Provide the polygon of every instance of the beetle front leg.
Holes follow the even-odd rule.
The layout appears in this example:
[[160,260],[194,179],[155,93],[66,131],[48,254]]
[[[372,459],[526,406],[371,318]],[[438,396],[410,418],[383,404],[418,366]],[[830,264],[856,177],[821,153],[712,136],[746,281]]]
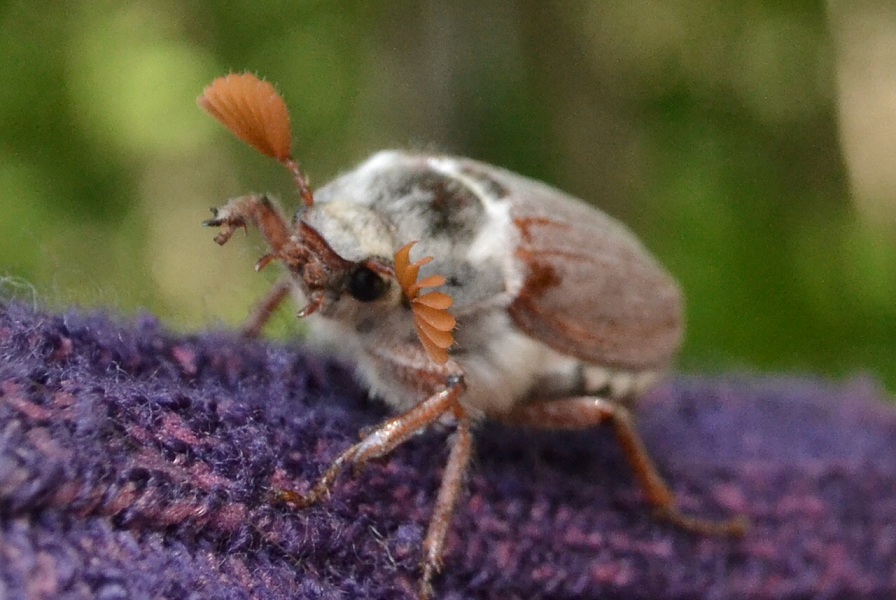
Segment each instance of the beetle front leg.
[[739,517],[721,521],[714,521],[685,514],[678,508],[674,494],[658,471],[634,426],[630,412],[622,405],[605,399],[593,397],[574,397],[524,405],[501,418],[509,424],[551,429],[587,429],[610,419],[623,453],[648,501],[655,509],[658,516],[686,530],[707,535],[726,535],[739,536],[745,533],[747,522],[745,518]]
[[362,467],[368,460],[384,456],[417,432],[435,422],[449,411],[463,411],[458,402],[458,398],[464,389],[463,377],[459,375],[448,376],[445,388],[404,413],[386,421],[363,439],[339,455],[318,482],[306,493],[285,489],[275,490],[275,498],[299,508],[304,508],[313,504],[328,495],[338,475],[348,466]]
[[[250,195],[229,200],[223,207],[211,209],[215,217],[202,223],[206,226],[222,228],[213,241],[224,246],[238,228],[247,228],[251,223],[262,233],[272,251],[262,257],[255,266],[259,270],[280,256],[290,237],[290,227],[282,212],[274,201],[265,196]],[[275,310],[287,296],[292,286],[292,280],[288,274],[280,278],[260,302],[256,305],[242,329],[243,334],[247,337],[257,337]]]
[[219,208],[212,208],[214,217],[204,222],[203,225],[213,227],[221,227],[221,230],[215,238],[215,242],[221,245],[225,244],[237,228],[247,228],[249,224],[256,226],[268,243],[274,256],[278,255],[290,236],[290,228],[288,222],[275,202],[266,196],[250,195],[229,200],[227,204]]
[[274,492],[276,499],[298,508],[305,508],[328,496],[339,474],[348,466],[362,467],[368,460],[384,456],[417,432],[435,422],[450,411],[457,421],[457,428],[453,436],[451,449],[423,546],[422,573],[420,585],[420,600],[432,597],[431,579],[440,571],[445,539],[469,462],[472,448],[471,417],[459,402],[459,398],[465,388],[462,375],[454,374],[448,376],[444,389],[402,414],[387,421],[350,448],[339,455],[318,482],[306,493],[281,489]]

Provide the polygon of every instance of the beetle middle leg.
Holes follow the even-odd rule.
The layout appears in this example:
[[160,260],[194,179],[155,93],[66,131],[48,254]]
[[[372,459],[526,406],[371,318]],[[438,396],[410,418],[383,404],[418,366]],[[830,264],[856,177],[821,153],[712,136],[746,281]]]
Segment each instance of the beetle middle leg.
[[615,402],[597,397],[573,397],[523,405],[500,418],[504,423],[548,429],[586,429],[609,420],[613,426],[617,440],[647,500],[654,508],[660,517],[686,530],[702,534],[740,536],[745,532],[747,525],[746,519],[742,517],[719,521],[710,520],[685,514],[678,508],[674,494],[657,469],[635,427],[629,409]]

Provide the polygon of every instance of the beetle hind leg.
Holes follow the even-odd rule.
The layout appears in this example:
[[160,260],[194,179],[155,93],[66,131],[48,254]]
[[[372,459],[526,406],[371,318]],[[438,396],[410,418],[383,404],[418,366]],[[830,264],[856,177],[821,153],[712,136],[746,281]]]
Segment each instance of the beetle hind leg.
[[685,513],[678,508],[674,494],[657,469],[634,426],[630,413],[627,408],[615,402],[595,397],[575,397],[530,404],[518,408],[501,418],[505,423],[547,429],[587,429],[609,420],[613,425],[615,434],[625,457],[648,502],[654,509],[657,516],[685,530],[706,535],[720,535],[739,536],[745,533],[747,522],[743,516],[719,521],[692,516]]

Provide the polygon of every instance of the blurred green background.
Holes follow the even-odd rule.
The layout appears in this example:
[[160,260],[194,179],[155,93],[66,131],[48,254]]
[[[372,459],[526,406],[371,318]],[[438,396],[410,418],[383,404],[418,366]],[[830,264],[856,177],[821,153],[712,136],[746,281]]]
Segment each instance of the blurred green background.
[[[463,154],[540,178],[595,203],[629,224],[682,282],[688,298],[689,333],[681,367],[708,372],[726,369],[820,373],[837,377],[868,371],[896,390],[896,6],[891,0],[750,2],[636,0],[607,2],[478,0],[361,2],[291,1],[209,3],[167,0],[35,2],[16,0],[0,3],[0,274],[3,296],[35,297],[43,305],[106,307],[129,314],[147,308],[180,330],[239,323],[276,273],[255,274],[251,267],[263,247],[256,236],[218,248],[200,223],[221,200],[250,191],[270,191],[297,205],[289,174],[234,139],[195,106],[195,98],[211,80],[232,70],[252,70],[278,85],[292,111],[297,156],[318,185],[377,149],[398,146]],[[292,327],[291,308],[274,328]]]

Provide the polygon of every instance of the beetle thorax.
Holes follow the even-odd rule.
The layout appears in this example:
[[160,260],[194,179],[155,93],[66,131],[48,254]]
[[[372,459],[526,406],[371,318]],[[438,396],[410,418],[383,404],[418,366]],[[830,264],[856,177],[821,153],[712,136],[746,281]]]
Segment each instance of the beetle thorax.
[[298,214],[297,219],[311,227],[324,239],[333,251],[345,260],[355,262],[372,258],[379,258],[387,261],[391,260],[396,248],[388,225],[380,215],[363,205],[351,202],[334,201],[320,204],[318,203]]

